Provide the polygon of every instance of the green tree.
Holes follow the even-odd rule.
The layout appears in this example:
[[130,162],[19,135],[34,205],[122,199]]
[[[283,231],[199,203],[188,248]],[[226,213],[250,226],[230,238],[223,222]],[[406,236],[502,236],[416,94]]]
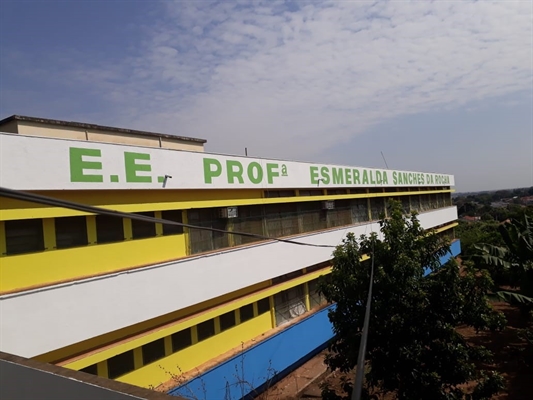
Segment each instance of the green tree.
[[[334,253],[332,273],[321,279],[320,288],[325,297],[337,306],[328,313],[336,334],[325,362],[333,370],[350,371],[356,366],[370,276],[369,261],[362,261],[362,255],[373,253],[374,271],[373,295],[367,347],[368,370],[366,374],[365,394],[371,388],[394,393],[398,399],[465,399],[461,385],[468,381],[477,381],[474,399],[488,398],[502,387],[502,379],[499,375],[477,368],[476,361],[490,361],[491,353],[483,347],[469,345],[456,330],[457,325],[464,324],[480,329],[500,329],[506,322],[502,314],[494,312],[488,302],[486,295],[492,284],[488,272],[477,273],[468,267],[461,273],[453,260],[442,267],[438,259],[448,251],[448,246],[435,234],[424,232],[415,214],[404,219],[400,203],[392,202],[390,210],[390,218],[380,221],[382,240],[376,234],[360,236],[359,241],[350,233]],[[324,388],[324,398],[335,398],[330,389]],[[434,273],[424,277],[427,268]],[[349,384],[345,389],[350,392]]]
[[528,215],[524,214],[522,220],[515,219],[499,225],[498,229],[504,244],[503,246],[497,246],[487,243],[479,244],[474,247],[481,252],[479,258],[483,263],[492,268],[492,273],[505,274],[508,278],[510,283],[515,287],[519,286],[522,296],[506,291],[497,292],[500,296],[506,299],[513,299],[522,303],[530,303],[533,307],[533,225],[531,219]]

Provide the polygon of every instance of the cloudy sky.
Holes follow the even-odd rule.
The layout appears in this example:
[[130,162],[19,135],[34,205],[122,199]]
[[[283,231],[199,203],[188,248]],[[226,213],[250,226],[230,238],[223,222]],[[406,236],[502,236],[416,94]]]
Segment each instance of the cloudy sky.
[[455,173],[458,191],[533,186],[533,1],[308,1],[112,1],[12,1],[0,1],[0,118],[15,114],[102,124],[206,138],[208,151],[243,155],[246,146],[250,155],[327,163],[383,167],[382,151],[390,168]]

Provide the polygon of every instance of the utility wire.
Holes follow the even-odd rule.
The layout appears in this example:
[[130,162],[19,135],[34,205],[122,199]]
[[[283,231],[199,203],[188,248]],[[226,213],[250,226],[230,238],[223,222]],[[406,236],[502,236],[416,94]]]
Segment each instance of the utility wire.
[[204,230],[220,233],[254,238],[304,246],[326,248],[334,248],[337,246],[299,242],[294,240],[271,237],[245,232],[231,231],[209,227],[205,227],[158,218],[123,212],[92,206],[86,205],[79,203],[27,192],[0,187],[0,197],[10,198],[34,203],[43,204],[96,214],[142,221],[147,222],[178,226],[191,229]]
[[369,321],[371,310],[371,306],[374,271],[374,245],[375,239],[373,237],[371,257],[372,257],[371,264],[371,270],[369,287],[365,313],[363,329],[360,343],[356,370],[355,381],[352,393],[352,400],[360,400],[362,391],[364,372],[365,357],[369,326]]

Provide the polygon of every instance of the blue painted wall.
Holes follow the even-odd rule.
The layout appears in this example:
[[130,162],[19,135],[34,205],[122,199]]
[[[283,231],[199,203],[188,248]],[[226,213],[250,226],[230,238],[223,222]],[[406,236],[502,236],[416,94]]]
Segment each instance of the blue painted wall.
[[[327,314],[332,305],[290,326],[273,336],[248,349],[239,355],[211,369],[184,385],[170,391],[169,394],[197,400],[227,400],[242,399],[276,375],[277,380],[324,348],[327,343],[333,336],[332,328]],[[451,252],[440,259],[442,265],[452,257],[459,255],[461,251],[460,240],[451,243]]]
[[[461,252],[461,247],[460,240],[456,240],[450,244],[450,253],[448,253],[444,256],[440,258],[440,263],[443,265],[453,257],[457,257]],[[429,268],[425,270],[425,275],[428,275],[431,271]]]
[[[169,394],[189,398],[203,400],[216,400],[239,399],[245,396],[280,372],[289,372],[298,361],[312,356],[322,349],[333,336],[332,328],[327,315],[330,306],[287,328],[275,335],[261,342],[237,356],[217,366],[182,386],[170,391]],[[245,384],[238,384],[244,380]]]

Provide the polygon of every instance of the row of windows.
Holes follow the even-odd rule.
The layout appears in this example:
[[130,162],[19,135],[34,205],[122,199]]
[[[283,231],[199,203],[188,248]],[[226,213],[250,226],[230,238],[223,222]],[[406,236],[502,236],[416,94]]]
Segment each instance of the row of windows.
[[[386,203],[389,198],[377,197],[369,199],[356,199],[336,200],[334,209],[324,210],[322,202],[286,203],[238,207],[238,218],[224,219],[219,217],[217,209],[205,209],[189,210],[188,215],[189,224],[213,228],[219,230],[245,232],[268,237],[282,237],[305,233],[366,222],[379,219],[385,212]],[[247,237],[214,231],[190,229],[190,254],[196,254],[259,241],[263,239],[252,237]],[[448,192],[435,194],[389,197],[401,202],[405,213],[413,211],[422,212],[443,207],[451,206],[451,198]]]
[[[193,327],[176,332],[170,336],[171,348],[173,354],[194,344],[205,340],[227,330],[261,315],[270,312],[270,298],[266,297],[255,303],[248,304],[237,309],[201,323]],[[310,307],[306,305],[305,297],[306,289],[304,284],[279,293],[274,296],[274,306],[276,318],[276,326],[280,326],[314,308],[326,303],[325,298],[318,293],[317,288],[317,279],[308,282],[308,289]],[[136,369],[135,363],[134,350],[130,350],[106,360],[107,366],[107,377],[113,379],[117,378]],[[165,349],[165,339],[161,338],[141,346],[142,362],[139,368],[157,361],[169,355]],[[93,364],[80,371],[98,375],[97,365]],[[218,319],[219,330],[216,329]],[[196,336],[196,340],[192,339]]]
[[[12,220],[4,222],[5,230],[6,254],[10,255],[41,251],[45,250],[43,219],[29,219],[27,220]],[[89,245],[87,219],[84,215],[75,217],[65,217],[53,219],[56,245],[56,249],[62,249]],[[104,215],[95,216],[96,223],[96,239],[98,244],[112,243],[125,240],[123,219]],[[142,239],[156,236],[156,224],[137,220],[131,220],[132,239]],[[182,223],[182,210],[168,210],[162,212],[162,218]],[[182,226],[162,225],[162,235],[171,235],[184,233]],[[140,215],[155,217],[155,212],[141,212]]]
[[[245,232],[271,237],[282,237],[360,223],[379,219],[384,212],[387,198],[378,197],[369,199],[348,199],[335,201],[335,209],[324,210],[322,201],[243,206],[238,208],[238,217],[227,219],[220,217],[218,208],[195,209],[188,211],[188,219],[190,224],[223,230]],[[5,221],[6,254],[10,255],[41,251],[45,250],[43,219]],[[96,242],[100,244],[125,241],[124,221],[131,221],[132,240],[155,237],[157,232],[155,223],[99,215],[95,217],[96,231]],[[255,242],[262,239],[205,230],[191,229],[190,234],[190,253],[195,254]],[[89,245],[88,235],[87,216],[53,218],[56,244],[57,249]],[[389,197],[401,202],[406,213],[413,211],[421,212],[451,205],[450,193],[433,194]],[[182,223],[182,210],[167,210],[161,212],[161,218]],[[163,224],[161,231],[163,235],[183,234],[183,227]],[[140,212],[144,216],[155,217],[155,212]],[[316,195],[312,190],[308,190],[310,196]],[[345,191],[343,188],[335,191]]]

